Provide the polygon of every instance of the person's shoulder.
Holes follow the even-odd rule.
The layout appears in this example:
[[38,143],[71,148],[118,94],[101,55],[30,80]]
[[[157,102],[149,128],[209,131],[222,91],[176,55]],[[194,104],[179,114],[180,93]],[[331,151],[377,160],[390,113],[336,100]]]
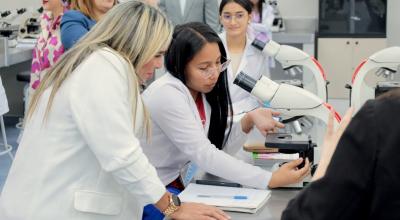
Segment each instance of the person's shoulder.
[[161,89],[159,88],[168,88],[168,87],[172,88],[176,88],[185,87],[185,85],[178,79],[172,75],[168,72],[156,80],[152,83],[150,85],[145,91],[145,92],[158,91]]
[[84,15],[81,11],[75,10],[69,10],[65,12],[63,16],[63,18],[87,18],[86,15]]
[[67,10],[69,11],[65,12],[62,18],[62,23],[64,23],[70,21],[81,21],[88,22],[92,21],[92,19],[88,17],[80,11],[76,10]]
[[166,73],[166,74],[156,80],[147,88],[145,90],[142,95],[146,99],[151,99],[151,97],[165,97],[166,94],[173,97],[178,94],[182,94],[182,93],[186,94],[187,87],[178,79],[170,74],[171,73]]
[[382,112],[387,111],[392,112],[396,112],[396,115],[400,110],[400,89],[396,89],[395,91],[390,91],[380,97],[379,97],[374,100],[366,102],[370,104],[368,105],[374,105],[378,112]]
[[93,57],[96,57],[97,60],[99,60],[103,61],[98,63],[108,63],[115,67],[117,69],[121,71],[127,71],[128,68],[129,70],[129,65],[130,65],[127,60],[121,54],[114,50],[108,47],[104,47],[97,50],[93,53]]

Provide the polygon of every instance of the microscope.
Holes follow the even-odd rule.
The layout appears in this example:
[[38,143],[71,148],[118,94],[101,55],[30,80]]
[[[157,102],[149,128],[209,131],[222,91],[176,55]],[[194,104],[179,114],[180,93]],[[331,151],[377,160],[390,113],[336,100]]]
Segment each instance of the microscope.
[[[352,85],[346,87],[351,89],[350,98],[350,104],[354,109],[354,115],[368,99],[373,99],[379,95],[383,93],[392,89],[400,87],[400,81],[393,81],[395,74],[400,72],[400,47],[390,47],[379,51],[372,55],[366,60],[360,63],[360,64],[356,69],[352,77]],[[372,74],[374,70],[376,75],[377,76],[387,80],[385,81],[380,81],[376,78],[373,83],[367,83],[366,78]]]
[[[251,45],[258,49],[268,56],[272,57],[281,64],[285,72],[287,72],[294,77],[298,73],[302,72],[302,70],[307,69],[307,73],[311,73],[313,79],[312,83],[301,83],[299,86],[317,95],[321,99],[325,101],[327,100],[327,82],[325,73],[321,65],[316,59],[299,49],[288,45],[281,45],[272,40],[268,39],[263,35],[257,35]],[[305,130],[311,130],[316,123],[308,117],[301,117],[299,116],[289,121],[291,122],[287,128],[298,134],[302,133]],[[318,131],[314,132],[318,134]],[[294,80],[289,80],[294,82]],[[287,81],[283,83],[289,82]]]
[[18,38],[21,39],[35,39],[39,38],[39,35],[41,31],[40,18],[42,11],[43,13],[43,8],[39,8],[39,9],[32,11],[28,12],[28,16],[24,17],[20,23],[19,30]]
[[285,26],[283,20],[283,19],[279,10],[277,0],[270,0],[268,1],[269,5],[273,8],[274,19],[271,27],[271,31],[274,32],[278,32],[285,31]]
[[[282,120],[300,116],[310,116],[320,120],[327,126],[330,112],[335,112],[334,129],[338,128],[341,118],[339,114],[328,104],[324,102],[321,98],[310,92],[302,88],[287,84],[280,84],[271,80],[263,75],[258,81],[254,79],[242,72],[235,78],[234,83],[259,99],[263,103],[268,103],[271,108],[281,113]],[[314,153],[314,148],[318,145],[313,142],[311,137],[304,134],[281,133],[267,135],[265,146],[269,148],[277,148],[279,153],[299,153],[299,156],[304,158],[309,158],[310,162],[319,161],[319,152]],[[300,184],[294,187],[302,187]],[[314,156],[318,156],[315,160]]]
[[291,46],[285,45],[281,45],[272,40],[263,38],[263,35],[258,35],[252,43],[252,47],[253,46],[261,51],[268,56],[272,57],[282,65],[283,69],[289,73],[294,76],[298,73],[302,72],[301,67],[304,67],[311,71],[315,82],[314,85],[304,85],[304,88],[314,93],[323,100],[327,101],[327,85],[326,76],[324,71],[320,63],[314,58],[310,56],[306,53],[299,49]]
[[4,11],[0,13],[0,36],[6,37],[7,39],[8,45],[9,47],[13,47],[17,44],[17,40],[16,39],[18,34],[18,30],[19,26],[18,25],[15,21],[19,16],[26,12],[26,8],[20,8],[22,9],[10,10]]

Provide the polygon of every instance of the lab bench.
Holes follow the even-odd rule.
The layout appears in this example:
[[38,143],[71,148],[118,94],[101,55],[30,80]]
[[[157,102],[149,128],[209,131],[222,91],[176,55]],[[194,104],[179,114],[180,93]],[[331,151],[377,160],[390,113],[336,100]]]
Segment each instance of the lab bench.
[[32,48],[9,48],[7,38],[0,38],[0,68],[5,67],[11,66],[16,64],[31,60],[32,58]]
[[[254,214],[249,213],[231,212],[227,212],[228,215],[232,217],[232,220],[280,220],[282,212],[286,207],[289,201],[293,198],[299,193],[300,189],[271,189],[271,196],[263,207]],[[213,175],[208,174],[201,171],[200,170],[196,176],[196,179],[217,180],[223,181],[225,182],[229,182]]]

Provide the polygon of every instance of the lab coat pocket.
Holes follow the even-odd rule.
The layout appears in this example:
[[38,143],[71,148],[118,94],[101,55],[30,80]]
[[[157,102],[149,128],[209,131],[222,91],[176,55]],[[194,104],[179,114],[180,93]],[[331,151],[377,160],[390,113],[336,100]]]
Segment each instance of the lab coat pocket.
[[115,194],[80,190],[82,191],[76,191],[74,195],[74,208],[79,211],[84,212],[99,214],[108,215],[117,215],[121,212],[123,200],[121,195]]

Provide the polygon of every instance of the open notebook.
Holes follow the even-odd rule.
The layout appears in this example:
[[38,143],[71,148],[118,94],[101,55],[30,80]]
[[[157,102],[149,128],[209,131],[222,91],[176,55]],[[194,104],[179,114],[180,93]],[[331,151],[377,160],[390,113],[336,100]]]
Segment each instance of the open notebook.
[[271,191],[267,190],[262,190],[246,188],[230,187],[219,186],[205,185],[190,183],[185,189],[179,196],[182,202],[195,202],[202,203],[219,207],[223,210],[241,212],[252,213],[256,213],[267,201],[271,195]]

